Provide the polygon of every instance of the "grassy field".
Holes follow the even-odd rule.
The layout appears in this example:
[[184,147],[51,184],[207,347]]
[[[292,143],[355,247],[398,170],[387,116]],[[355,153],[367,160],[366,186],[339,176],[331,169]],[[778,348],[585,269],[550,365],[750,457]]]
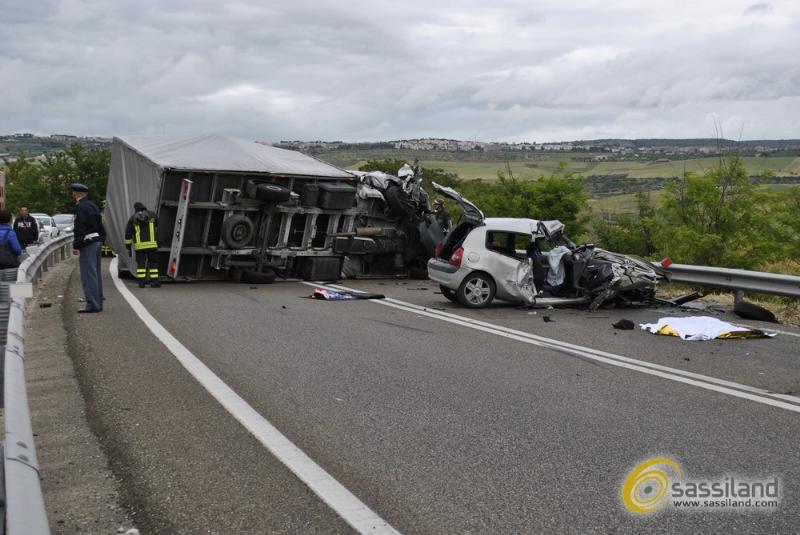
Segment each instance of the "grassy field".
[[[585,176],[595,175],[626,174],[632,178],[664,178],[681,176],[685,171],[701,173],[717,164],[719,160],[715,157],[689,159],[666,162],[628,161],[594,162],[577,161],[572,158],[587,156],[583,154],[564,153],[558,154],[536,155],[536,160],[512,160],[508,162],[514,177],[522,179],[533,179],[553,173],[562,161],[567,165],[566,170],[575,174]],[[437,168],[456,174],[463,179],[496,180],[498,172],[506,173],[506,162],[502,160],[479,161],[474,159],[480,154],[470,153],[431,153],[423,154],[415,153],[407,154],[403,151],[394,151],[386,149],[359,160],[338,161],[330,157],[334,153],[322,153],[317,157],[350,169],[356,169],[370,159],[398,158],[411,160],[415,157],[420,157],[421,164],[426,167]],[[800,158],[788,157],[743,157],[742,159],[750,175],[755,176],[770,172],[777,176],[800,176]]]
[[[589,204],[593,212],[597,214],[610,214],[612,215],[637,213],[637,204],[635,194],[623,194],[597,199],[590,199]],[[664,193],[663,191],[653,191],[648,193],[652,204],[657,205]]]
[[[615,195],[602,198],[594,198],[589,200],[589,204],[593,212],[597,214],[632,214],[637,212],[637,204],[634,192],[627,194]],[[759,187],[765,191],[780,192],[787,192],[790,188],[799,187],[795,184],[764,184]],[[663,189],[648,192],[651,201],[655,206],[659,203],[664,193]]]

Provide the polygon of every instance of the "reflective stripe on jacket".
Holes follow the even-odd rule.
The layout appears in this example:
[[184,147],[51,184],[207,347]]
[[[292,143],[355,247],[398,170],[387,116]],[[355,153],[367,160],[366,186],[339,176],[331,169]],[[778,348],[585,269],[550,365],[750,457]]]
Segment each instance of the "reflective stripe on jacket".
[[[125,246],[133,244],[135,250],[144,250],[156,248],[158,247],[156,236],[157,220],[154,213],[148,211],[135,214],[129,219],[125,235]],[[141,217],[144,212],[148,218]]]
[[155,219],[150,219],[143,225],[139,223],[134,223],[134,250],[140,250],[149,249],[159,247],[155,238]]

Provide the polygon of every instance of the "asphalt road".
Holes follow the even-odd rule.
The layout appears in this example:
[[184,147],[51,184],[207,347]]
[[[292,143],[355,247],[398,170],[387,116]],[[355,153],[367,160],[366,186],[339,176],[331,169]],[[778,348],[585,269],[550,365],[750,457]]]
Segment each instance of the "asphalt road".
[[[245,284],[193,283],[131,290],[161,324],[262,415],[336,479],[396,529],[405,533],[578,533],[643,532],[795,533],[800,515],[800,464],[796,450],[800,422],[799,413],[660,377],[373,302],[329,302],[307,299],[313,288],[297,282],[254,287]],[[107,309],[100,315],[67,316],[67,324],[77,335],[72,349],[92,419],[145,533],[343,533],[350,528],[227,414],[151,334],[106,279]],[[634,331],[615,331],[610,324],[621,317],[648,322],[675,311],[647,309],[602,311],[549,310],[530,312],[506,306],[471,312],[446,302],[430,282],[356,282],[347,285],[420,305],[615,354],[786,394],[800,391],[800,360],[797,337],[784,333],[772,339],[691,342]],[[685,512],[668,509],[647,517],[627,513],[619,495],[626,475],[640,462],[656,455],[676,459],[689,478],[781,478],[781,505],[775,512]]]

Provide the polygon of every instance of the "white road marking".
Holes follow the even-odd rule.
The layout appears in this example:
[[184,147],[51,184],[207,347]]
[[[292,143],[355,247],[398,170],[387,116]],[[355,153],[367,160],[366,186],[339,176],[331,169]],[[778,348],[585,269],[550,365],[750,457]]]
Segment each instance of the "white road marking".
[[[565,342],[442,311],[437,311],[421,306],[391,298],[370,301],[381,305],[432,318],[529,344],[553,349],[616,366],[744,399],[800,413],[800,398],[776,393],[754,387],[725,380],[643,361]],[[357,292],[361,291],[339,285],[304,282],[305,285],[326,287],[331,289]]]
[[282,463],[290,470],[348,524],[360,534],[398,534],[396,530],[348,490],[286,437],[207,367],[188,349],[159,323],[117,276],[117,258],[113,258],[109,268],[114,285],[149,330],[162,342],[194,378],[238,421]]

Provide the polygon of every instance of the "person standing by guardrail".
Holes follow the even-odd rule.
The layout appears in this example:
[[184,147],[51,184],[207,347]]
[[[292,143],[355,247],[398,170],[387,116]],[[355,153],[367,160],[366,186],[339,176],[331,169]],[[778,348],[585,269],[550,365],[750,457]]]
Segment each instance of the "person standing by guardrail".
[[4,209],[0,211],[0,269],[14,268],[19,266],[19,257],[22,253],[23,249],[17,238],[17,234],[11,226],[11,213]]
[[88,187],[82,184],[77,183],[71,185],[72,198],[75,203],[74,211],[75,215],[73,245],[76,254],[80,254],[79,264],[86,305],[79,313],[97,313],[102,311],[103,301],[100,249],[105,238],[105,232],[97,205],[88,199]]
[[128,247],[132,244],[135,252],[136,268],[136,277],[139,288],[144,288],[149,280],[151,287],[159,287],[158,254],[158,244],[156,238],[157,218],[154,212],[148,210],[141,202],[135,202],[134,207],[134,213],[127,223],[125,235],[125,243]]
[[19,245],[24,249],[29,245],[37,243],[39,238],[38,223],[29,213],[28,207],[24,206],[21,206],[19,215],[14,221],[13,229],[14,228]]

